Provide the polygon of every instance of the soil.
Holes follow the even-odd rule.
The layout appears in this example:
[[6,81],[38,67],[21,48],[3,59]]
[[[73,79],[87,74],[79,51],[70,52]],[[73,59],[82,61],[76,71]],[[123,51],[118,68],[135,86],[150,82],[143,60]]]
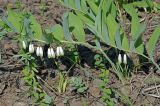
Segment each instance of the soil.
[[[25,84],[23,80],[22,81],[23,73],[22,75],[23,64],[19,63],[17,59],[12,56],[17,54],[19,50],[18,44],[14,42],[14,34],[10,33],[3,38],[0,42],[0,51],[2,58],[2,62],[0,62],[0,106],[29,106],[33,105],[32,100],[28,95],[28,88]],[[98,78],[101,71],[97,69],[92,68],[92,64],[90,61],[94,54],[88,49],[82,49],[86,51],[86,52],[82,54],[82,60],[84,56],[84,60],[83,67],[77,65],[70,71],[74,72],[69,76],[78,76],[82,77],[85,84],[88,88],[87,92],[82,95],[72,92],[68,88],[65,93],[56,95],[56,94],[48,89],[46,90],[52,98],[56,106],[86,106],[85,103],[89,106],[104,106],[100,99],[101,95],[101,92],[98,87],[98,83],[101,81]],[[56,24],[61,22],[61,18],[63,14],[67,9],[60,5],[57,0],[22,0],[22,9],[25,11],[30,11],[36,18],[43,28],[51,27]],[[153,75],[154,73],[147,74],[143,71],[139,71],[132,75],[131,80],[127,84],[127,85],[122,87],[115,75],[111,73],[110,76],[110,83],[105,87],[113,87],[119,90],[124,90],[121,88],[125,87],[129,96],[134,102],[135,106],[160,106],[160,99],[149,96],[143,95],[141,91],[146,88],[152,85],[145,85],[145,79]],[[52,87],[57,83],[59,79],[56,75],[56,69],[50,69],[44,65],[42,69],[38,70],[40,71],[39,76]],[[6,6],[10,6],[11,8],[16,9],[16,5],[12,1],[4,2],[0,1],[0,6],[5,10]],[[65,64],[62,64],[60,68],[66,70]],[[125,105],[120,103],[116,99],[118,106],[122,106]],[[45,5],[45,9],[43,11],[41,8],[41,4]],[[143,41],[147,40],[147,31]],[[88,56],[88,53],[93,55]]]

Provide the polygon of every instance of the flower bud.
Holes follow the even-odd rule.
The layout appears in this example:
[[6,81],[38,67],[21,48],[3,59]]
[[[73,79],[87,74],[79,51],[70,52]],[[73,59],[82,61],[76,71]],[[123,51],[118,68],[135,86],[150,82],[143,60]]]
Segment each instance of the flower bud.
[[121,64],[122,62],[122,57],[120,53],[118,56],[118,63]]
[[64,51],[63,51],[62,47],[59,47],[60,56],[63,56],[64,55]]
[[51,55],[52,56],[50,57],[55,58],[55,53],[53,49],[53,48],[50,49]]
[[31,44],[29,46],[29,51],[30,53],[34,53],[34,46],[35,45]]
[[61,56],[60,55],[60,47],[57,47],[56,52],[57,57]]
[[126,54],[124,54],[123,59],[123,63],[126,64],[127,64],[127,58]]
[[39,56],[42,57],[43,57],[43,51],[42,47],[39,47]]
[[39,56],[40,56],[40,47],[37,47],[36,51],[36,55]]
[[23,50],[24,49],[28,48],[27,47],[27,45],[25,41],[22,41]]
[[48,58],[51,58],[51,49],[49,47],[47,53],[48,54]]

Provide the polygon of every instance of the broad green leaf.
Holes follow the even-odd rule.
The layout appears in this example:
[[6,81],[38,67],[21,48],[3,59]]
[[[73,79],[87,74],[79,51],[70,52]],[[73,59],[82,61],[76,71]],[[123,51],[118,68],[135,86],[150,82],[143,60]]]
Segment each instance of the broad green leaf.
[[132,17],[131,26],[131,31],[132,39],[135,40],[140,36],[136,33],[138,32],[140,32],[138,31],[142,28],[140,28],[140,24],[139,20],[138,15],[134,7],[132,6],[134,5],[132,5],[126,4],[128,5],[123,5],[123,6],[128,14]]
[[96,35],[103,41],[102,36],[102,12],[100,8],[99,9],[98,14],[97,14],[95,22],[95,26],[97,33]]
[[121,50],[122,48],[122,44],[120,32],[120,25],[117,29],[115,36],[115,42],[118,49]]
[[[118,25],[114,18],[111,14],[108,14],[108,16],[106,20],[108,28],[109,33],[110,43],[112,46],[115,46],[115,36],[118,26]],[[114,27],[113,28],[113,26],[114,26]]]
[[69,13],[65,13],[63,16],[63,22],[62,22],[64,34],[65,39],[69,41],[74,41],[72,39],[72,35],[70,34],[69,25],[69,18],[68,20]]
[[148,42],[147,43],[147,51],[150,57],[152,58],[153,56],[154,51],[156,46],[156,44],[160,36],[160,26],[158,26],[151,35],[151,36]]
[[[76,9],[80,11],[81,9],[81,0],[77,0],[76,2],[75,0],[75,5]],[[74,0],[72,0],[72,1],[73,1]]]
[[123,32],[125,31],[121,31],[121,38],[122,42],[121,40],[122,44],[122,49],[125,50],[129,50],[129,42],[125,33]]
[[105,22],[106,18],[103,14],[102,19],[102,24],[101,22],[102,26],[102,41],[109,45],[110,45],[109,32],[108,31],[107,24]]
[[117,14],[117,8],[115,4],[114,3],[113,1],[111,4],[111,9],[110,13],[112,16],[112,17],[116,18]]
[[138,53],[143,54],[144,52],[144,45],[142,40],[141,37],[135,42],[134,47],[135,45],[135,51]]
[[98,7],[94,1],[95,0],[87,0],[87,2],[89,6],[94,13],[95,14],[97,15],[98,13]]
[[16,32],[25,34],[23,27],[22,20],[22,13],[17,13],[11,10],[8,10],[8,15],[7,20],[11,23],[14,28],[15,28]]
[[94,20],[89,16],[88,15],[78,11],[75,11],[77,16],[85,23],[83,24],[87,24],[94,25]]
[[76,39],[80,42],[85,42],[85,33],[83,28],[83,24],[80,18],[74,14],[70,12],[69,15],[68,19],[69,21],[69,26],[70,30],[73,34]]
[[59,24],[55,24],[57,25],[53,25],[55,26],[51,28],[51,33],[53,34],[54,38],[55,39],[59,41],[64,40],[64,36],[63,29]]
[[9,22],[5,16],[4,17],[3,15],[2,20],[5,24],[7,26],[12,30],[15,32],[20,33],[16,30],[18,29],[14,29],[16,28],[12,25],[13,24]]
[[86,0],[81,0],[81,8],[84,13],[87,13],[88,12],[88,8],[86,2]]
[[132,6],[145,8],[149,7],[149,6],[145,0],[141,1],[139,1],[131,3],[134,5]]
[[103,0],[102,7],[102,9],[105,16],[106,14],[107,13],[108,13],[111,8],[112,2],[114,1],[110,0]]
[[30,27],[33,32],[33,40],[42,41],[40,42],[45,42],[44,39],[45,41],[44,35],[43,37],[41,26],[40,25],[36,20],[32,14],[29,18],[31,25],[30,23]]
[[147,26],[140,24],[138,16],[138,14],[133,6],[134,5],[128,4],[127,5],[123,5],[123,6],[128,14],[130,15],[132,19],[131,24],[131,30],[132,40],[130,44],[130,48],[133,52],[134,51],[138,52],[143,53],[144,49],[143,43],[141,39],[141,36],[144,31],[145,31],[145,27]]

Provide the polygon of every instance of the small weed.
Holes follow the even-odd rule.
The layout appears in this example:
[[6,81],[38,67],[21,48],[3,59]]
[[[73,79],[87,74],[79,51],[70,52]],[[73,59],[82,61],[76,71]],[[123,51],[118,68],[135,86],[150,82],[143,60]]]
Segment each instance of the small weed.
[[82,78],[78,77],[72,77],[70,80],[70,82],[72,90],[76,90],[75,91],[82,94],[86,92],[85,91],[88,89],[87,85],[86,87],[82,80]]

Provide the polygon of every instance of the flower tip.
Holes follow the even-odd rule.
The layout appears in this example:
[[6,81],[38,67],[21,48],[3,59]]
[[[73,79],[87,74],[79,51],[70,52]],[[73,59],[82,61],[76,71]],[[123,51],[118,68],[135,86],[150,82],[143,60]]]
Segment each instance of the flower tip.
[[31,44],[29,46],[29,51],[30,53],[34,53],[34,46],[35,45]]
[[118,56],[118,63],[121,64],[122,62],[122,57],[120,53]]
[[126,64],[127,64],[127,56],[128,55],[124,54],[123,59],[123,63]]
[[23,41],[22,42],[23,49],[26,49],[27,48],[26,43],[27,42]]

